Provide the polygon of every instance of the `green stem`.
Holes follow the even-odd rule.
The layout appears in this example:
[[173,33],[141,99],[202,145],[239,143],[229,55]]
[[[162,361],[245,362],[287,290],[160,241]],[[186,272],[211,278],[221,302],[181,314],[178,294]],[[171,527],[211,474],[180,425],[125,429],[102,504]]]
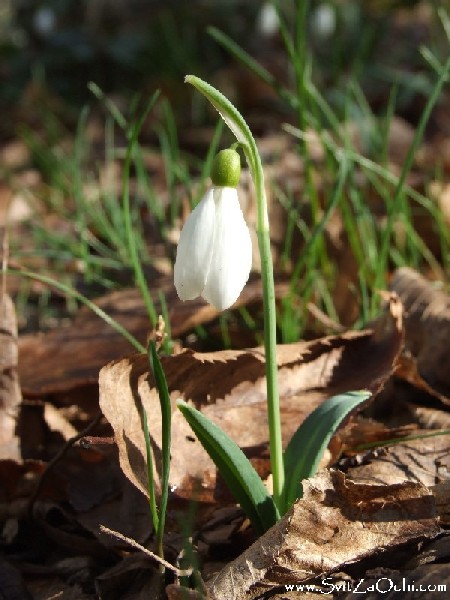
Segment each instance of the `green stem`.
[[281,511],[281,501],[284,485],[284,472],[278,380],[278,372],[276,352],[276,313],[275,292],[269,230],[269,226],[266,196],[264,184],[264,178],[259,154],[256,152],[255,186],[258,205],[257,232],[261,264],[261,272],[263,292],[264,327],[264,341],[266,365],[267,400],[269,431],[270,452],[273,483],[273,497],[276,507]]

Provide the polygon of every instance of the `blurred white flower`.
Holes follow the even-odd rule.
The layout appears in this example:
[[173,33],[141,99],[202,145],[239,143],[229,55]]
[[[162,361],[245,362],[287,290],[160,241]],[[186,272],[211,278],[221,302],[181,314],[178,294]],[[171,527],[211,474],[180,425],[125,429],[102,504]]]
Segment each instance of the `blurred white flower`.
[[312,14],[312,27],[315,34],[322,39],[326,39],[332,36],[336,29],[336,12],[334,7],[327,3],[322,3],[316,8]]
[[249,277],[252,261],[252,246],[249,230],[240,207],[236,187],[213,187],[206,194],[189,216],[181,232],[174,270],[174,280],[177,293],[181,300],[191,300],[202,295],[208,302],[221,311],[229,307],[236,301]]
[[48,36],[54,31],[56,24],[56,16],[54,12],[50,7],[43,6],[38,8],[33,17],[33,25],[36,32],[40,35],[44,37]]
[[263,36],[271,37],[278,33],[279,29],[279,23],[278,14],[273,4],[269,2],[265,2],[262,6],[259,12],[257,19],[257,29],[261,32]]

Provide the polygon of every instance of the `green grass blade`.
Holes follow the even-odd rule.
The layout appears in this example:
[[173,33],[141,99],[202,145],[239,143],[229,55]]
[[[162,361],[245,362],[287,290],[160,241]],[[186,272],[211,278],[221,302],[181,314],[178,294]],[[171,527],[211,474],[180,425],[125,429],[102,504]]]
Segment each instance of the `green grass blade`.
[[90,91],[98,100],[102,102],[117,124],[122,130],[126,131],[128,126],[126,119],[117,106],[103,91],[95,82],[91,81],[86,85]]
[[138,352],[145,352],[145,347],[127,330],[117,321],[112,318],[97,305],[86,297],[71,287],[60,282],[50,277],[22,269],[8,269],[6,272],[43,283],[58,290],[64,294],[69,298],[73,299],[85,305],[117,332],[123,336]]
[[162,440],[161,444],[162,460],[161,495],[157,533],[157,549],[160,556],[163,557],[163,538],[167,509],[169,485],[170,465],[171,435],[171,405],[166,378],[156,348],[155,342],[150,339],[148,350],[149,364],[154,377],[159,396],[161,410],[162,432]]
[[329,204],[306,243],[301,255],[294,268],[290,283],[291,291],[294,289],[303,268],[309,259],[316,254],[314,247],[321,238],[325,228],[341,199],[343,195],[344,188],[350,168],[351,162],[346,154],[342,153],[340,156],[340,168],[337,183]]
[[125,159],[122,182],[123,190],[122,197],[123,219],[128,245],[128,249],[132,266],[134,271],[135,279],[144,300],[151,324],[155,325],[157,321],[157,316],[153,301],[149,291],[138,252],[137,244],[131,216],[130,201],[130,192],[129,187],[131,163],[133,157],[136,149],[138,136],[146,117],[155,104],[160,94],[158,89],[153,95],[139,119],[135,122],[131,129],[129,136],[129,142]]
[[446,62],[439,76],[423,110],[421,117],[417,126],[413,140],[410,146],[399,177],[397,186],[390,204],[387,208],[387,222],[382,237],[379,258],[380,263],[384,268],[380,270],[380,274],[373,286],[378,289],[383,289],[385,281],[385,272],[387,267],[392,234],[393,234],[395,222],[401,203],[407,176],[411,169],[419,146],[424,136],[426,124],[428,123],[431,113],[441,94],[442,89],[447,79],[450,69],[450,57]]
[[313,476],[316,472],[320,461],[334,432],[351,410],[369,398],[372,394],[367,391],[355,391],[338,395],[328,399],[313,411],[305,420],[294,434],[286,448],[284,456],[285,464],[286,483],[283,496],[283,507],[286,512],[296,499],[302,496],[302,480]]
[[208,419],[200,412],[180,399],[177,404],[179,408],[202,445],[216,465],[220,473],[223,477],[229,488],[249,518],[256,531],[261,534],[270,528],[278,520],[279,515],[273,500],[267,491],[261,479],[243,452],[232,439],[215,424]]

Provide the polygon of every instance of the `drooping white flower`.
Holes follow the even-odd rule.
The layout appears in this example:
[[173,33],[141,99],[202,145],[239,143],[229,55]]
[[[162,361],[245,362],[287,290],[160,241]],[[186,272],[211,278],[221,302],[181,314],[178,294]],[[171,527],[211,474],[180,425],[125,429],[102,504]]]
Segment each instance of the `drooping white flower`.
[[177,292],[181,300],[190,300],[202,295],[210,304],[222,311],[229,307],[236,301],[249,277],[252,261],[252,246],[249,230],[240,207],[236,187],[216,187],[209,190],[189,216],[181,232],[174,270],[174,281]]

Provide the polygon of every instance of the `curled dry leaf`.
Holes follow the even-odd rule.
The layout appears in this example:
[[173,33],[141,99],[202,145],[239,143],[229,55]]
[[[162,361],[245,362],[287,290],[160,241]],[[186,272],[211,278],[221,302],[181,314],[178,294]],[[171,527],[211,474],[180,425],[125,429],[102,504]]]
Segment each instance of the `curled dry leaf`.
[[402,368],[399,374],[411,380],[413,384],[417,385],[419,375],[425,380],[424,388],[432,387],[438,394],[441,400],[447,398],[446,404],[450,404],[450,355],[448,351],[448,342],[450,338],[450,296],[437,288],[417,272],[404,266],[396,271],[390,285],[391,290],[397,293],[405,308],[405,347],[416,360],[418,374],[414,373],[413,369]]
[[339,471],[325,471],[304,483],[304,497],[296,503],[288,514],[238,558],[227,566],[207,583],[207,589],[212,599],[250,600],[287,583],[297,583],[322,574],[343,570],[348,563],[353,563],[371,555],[412,540],[436,536],[439,531],[435,514],[434,500],[428,489],[423,484],[410,482],[385,486],[373,480],[361,481],[351,481]]
[[[174,408],[179,397],[193,404],[223,429],[253,458],[261,458],[261,449],[266,448],[268,439],[264,353],[260,347],[244,351],[228,351],[200,354],[190,351],[162,358],[173,409],[172,432],[172,458],[170,484],[180,497],[209,501],[217,500],[223,491],[217,478],[216,469],[179,411]],[[367,388],[375,393],[391,374],[402,343],[401,306],[396,297],[391,296],[384,315],[374,329],[328,337],[310,342],[302,342],[277,347],[283,437],[285,445],[307,415],[326,398],[345,391]],[[147,494],[146,452],[140,414],[141,406],[145,407],[152,439],[157,481],[160,470],[161,424],[158,394],[148,368],[147,355],[136,355],[130,358],[108,364],[100,373],[100,407],[114,429],[122,471],[143,493]],[[259,461],[256,465],[262,477],[268,475],[268,461]]]
[[0,293],[0,458],[19,458],[19,444],[15,432],[18,409],[22,399],[17,370],[18,360],[18,353],[17,324],[14,306],[12,300],[8,295]]

